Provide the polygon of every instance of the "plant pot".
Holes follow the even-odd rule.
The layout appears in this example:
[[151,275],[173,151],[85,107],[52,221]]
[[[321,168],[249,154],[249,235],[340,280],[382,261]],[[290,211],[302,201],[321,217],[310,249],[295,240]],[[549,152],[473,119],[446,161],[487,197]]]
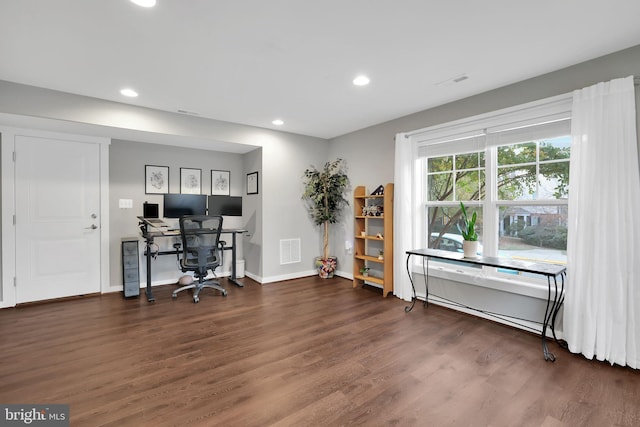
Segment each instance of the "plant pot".
[[317,257],[315,261],[315,265],[318,272],[320,278],[332,278],[337,267],[337,257],[333,256],[329,256],[326,260],[321,257]]
[[474,258],[478,257],[478,241],[470,241],[464,240],[463,243],[463,249],[464,257],[467,258]]

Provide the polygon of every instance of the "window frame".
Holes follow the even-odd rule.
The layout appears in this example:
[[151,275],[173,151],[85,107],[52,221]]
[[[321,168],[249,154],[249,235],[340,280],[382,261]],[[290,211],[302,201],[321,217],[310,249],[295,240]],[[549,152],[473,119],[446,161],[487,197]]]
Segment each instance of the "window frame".
[[[416,200],[414,204],[416,211],[414,215],[414,247],[428,247],[430,235],[427,231],[429,206],[457,206],[458,200],[428,202],[428,192],[427,158],[478,151],[484,151],[485,191],[484,197],[474,201],[464,201],[466,206],[480,206],[483,211],[483,238],[484,254],[498,254],[500,206],[534,206],[567,205],[568,199],[516,200],[499,200],[497,192],[497,154],[498,146],[508,145],[515,142],[501,142],[495,135],[507,136],[511,133],[526,132],[530,129],[536,129],[536,125],[542,125],[550,127],[557,123],[561,126],[570,125],[571,111],[571,93],[554,97],[422,129],[406,134],[415,145],[414,172],[414,180]],[[461,264],[456,265],[440,263],[434,261],[429,263],[429,274],[441,278],[542,298],[547,289],[545,278],[514,277],[510,274],[497,272],[494,268],[486,267],[480,271]],[[416,272],[421,273],[423,264],[414,259],[412,267]],[[535,164],[538,169],[540,162],[538,146]]]

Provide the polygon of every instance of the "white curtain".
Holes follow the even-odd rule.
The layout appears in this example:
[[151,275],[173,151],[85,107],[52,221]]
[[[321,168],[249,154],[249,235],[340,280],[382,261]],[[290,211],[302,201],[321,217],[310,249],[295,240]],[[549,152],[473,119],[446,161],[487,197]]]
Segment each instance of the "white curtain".
[[568,261],[567,284],[564,314],[564,336],[572,352],[581,353],[586,357],[634,368],[640,368],[640,241],[640,177],[637,146],[635,100],[633,76],[599,84],[574,92],[572,112],[572,135],[567,256]]
[[394,295],[406,301],[411,301],[413,294],[406,268],[406,251],[412,249],[413,239],[413,214],[412,210],[413,176],[414,152],[413,141],[401,133],[396,135],[395,144],[394,187],[394,289]]

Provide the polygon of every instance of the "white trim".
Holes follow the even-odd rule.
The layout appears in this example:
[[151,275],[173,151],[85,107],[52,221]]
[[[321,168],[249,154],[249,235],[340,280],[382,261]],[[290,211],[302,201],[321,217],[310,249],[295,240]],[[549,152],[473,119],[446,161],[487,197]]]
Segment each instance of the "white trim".
[[267,277],[263,277],[260,279],[258,279],[257,276],[252,276],[247,273],[244,273],[248,276],[252,278],[256,277],[254,280],[258,281],[263,284],[289,280],[305,277],[317,275],[319,273],[315,270],[309,270],[305,272],[299,272],[288,274]]
[[11,307],[15,306],[16,302],[16,294],[14,284],[16,273],[15,244],[15,226],[13,223],[13,217],[15,213],[15,170],[13,158],[13,153],[15,149],[15,130],[10,128],[4,128],[0,127],[0,155],[2,164],[1,173],[2,212],[0,222],[1,220],[2,250],[1,262],[2,270],[2,282],[0,286],[0,308]]
[[572,101],[572,93],[568,93],[540,100],[470,117],[436,125],[412,131],[405,134],[418,144],[427,140],[440,141],[447,138],[452,139],[468,138],[482,130],[494,128],[516,128],[526,124],[531,117],[547,118],[547,121],[556,121],[570,116]]

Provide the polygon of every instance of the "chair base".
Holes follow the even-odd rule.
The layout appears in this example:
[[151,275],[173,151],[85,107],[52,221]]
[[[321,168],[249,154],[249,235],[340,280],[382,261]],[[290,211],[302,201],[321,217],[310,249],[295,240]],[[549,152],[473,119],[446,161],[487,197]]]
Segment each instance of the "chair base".
[[175,290],[172,294],[172,298],[177,298],[177,294],[182,291],[189,289],[193,289],[193,299],[194,303],[199,303],[199,294],[202,289],[206,288],[210,288],[215,289],[221,292],[222,296],[227,296],[227,291],[221,286],[219,282],[212,280],[208,280],[201,282],[195,282],[191,284],[183,286]]

